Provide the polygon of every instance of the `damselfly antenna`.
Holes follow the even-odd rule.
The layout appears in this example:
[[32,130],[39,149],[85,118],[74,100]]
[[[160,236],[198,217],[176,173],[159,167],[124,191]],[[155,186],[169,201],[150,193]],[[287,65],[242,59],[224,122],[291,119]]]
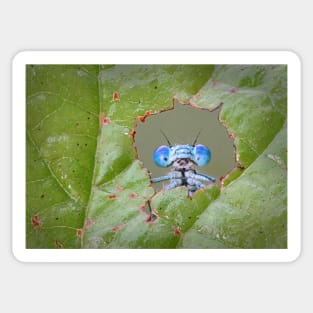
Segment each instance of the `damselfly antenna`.
[[192,145],[192,146],[196,146],[195,145],[200,134],[202,130],[201,128],[197,135]]
[[165,133],[160,129],[160,131],[166,140],[170,148],[171,146],[172,148],[172,145],[169,140]]

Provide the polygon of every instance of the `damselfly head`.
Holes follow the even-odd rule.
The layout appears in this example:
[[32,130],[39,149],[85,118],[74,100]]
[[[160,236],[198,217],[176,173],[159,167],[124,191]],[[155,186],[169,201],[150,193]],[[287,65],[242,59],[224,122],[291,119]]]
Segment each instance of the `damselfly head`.
[[180,144],[172,146],[168,138],[162,130],[160,131],[166,140],[168,144],[168,146],[163,145],[159,147],[154,151],[153,156],[153,160],[156,165],[160,167],[168,167],[178,160],[183,159],[188,160],[199,166],[203,166],[207,165],[211,158],[211,153],[208,147],[201,144],[196,144],[198,138],[200,134],[201,130],[198,133],[192,145],[186,144]]

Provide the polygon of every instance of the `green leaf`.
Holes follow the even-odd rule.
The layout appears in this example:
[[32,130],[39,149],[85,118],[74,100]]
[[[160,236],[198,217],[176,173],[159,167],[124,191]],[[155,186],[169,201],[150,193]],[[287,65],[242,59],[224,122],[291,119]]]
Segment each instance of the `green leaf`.
[[[241,248],[286,248],[286,228],[287,212],[286,179],[287,175],[286,162],[286,66],[234,66],[184,65],[126,65],[107,66],[85,65],[28,65],[27,73],[27,248]],[[220,117],[223,123],[234,136],[237,149],[237,161],[245,170],[239,169],[228,176],[222,191],[217,186],[197,192],[192,199],[188,199],[185,188],[177,188],[170,191],[155,193],[150,183],[149,173],[137,156],[133,140],[133,133],[138,117],[157,113],[171,107],[173,96],[181,102],[211,110],[223,102]]]
[[99,105],[97,75],[98,67],[92,66],[30,66],[27,69],[27,170],[26,174],[27,184],[27,239],[26,243],[28,248],[55,248],[61,246],[65,248],[77,248],[82,245],[78,230],[84,225],[86,206],[88,202],[94,165],[94,152],[96,148],[98,129],[98,119]]
[[238,160],[246,169],[240,177],[234,176],[231,184],[221,192],[221,196],[207,208],[181,241],[179,246],[183,248],[216,248],[220,247],[237,248],[287,248],[287,129],[285,124],[287,111],[287,66],[222,66],[216,70],[211,79],[201,90],[201,98],[196,100],[198,105],[210,108],[221,102],[225,103],[221,115],[221,120],[235,136]]
[[218,200],[211,204],[207,210],[201,215],[197,221],[184,237],[180,244],[181,248],[216,248],[219,243],[221,247],[238,248],[287,248],[287,237],[286,233],[287,225],[287,192],[286,185],[287,173],[286,150],[286,126],[277,135],[272,142],[260,156],[256,160],[236,181],[228,186],[221,194]]

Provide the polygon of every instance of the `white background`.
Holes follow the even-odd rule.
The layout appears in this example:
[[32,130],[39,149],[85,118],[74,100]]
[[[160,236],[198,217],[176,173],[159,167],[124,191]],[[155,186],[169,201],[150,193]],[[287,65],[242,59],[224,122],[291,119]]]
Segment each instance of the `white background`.
[[[312,210],[309,206],[310,181],[312,170],[312,152],[310,136],[312,131],[312,99],[309,74],[313,64],[313,46],[311,36],[312,23],[310,1],[229,1],[154,1],[123,1],[115,0],[108,4],[104,1],[18,1],[13,0],[0,3],[1,61],[0,81],[1,85],[0,101],[1,153],[1,195],[0,226],[1,232],[0,269],[1,307],[8,312],[84,312],[88,311],[139,312],[203,312],[309,312],[313,310],[312,291]],[[10,196],[11,166],[11,60],[16,53],[23,50],[66,50],[78,50],[253,50],[290,50],[298,53],[302,61],[303,94],[302,121],[303,138],[302,155],[303,165],[302,254],[295,262],[283,264],[211,264],[32,264],[20,263],[13,258],[11,251],[11,200]]]

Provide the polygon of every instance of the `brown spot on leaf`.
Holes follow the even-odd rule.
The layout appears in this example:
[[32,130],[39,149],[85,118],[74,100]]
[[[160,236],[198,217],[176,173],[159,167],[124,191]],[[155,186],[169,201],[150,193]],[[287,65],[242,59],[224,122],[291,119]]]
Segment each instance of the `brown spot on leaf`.
[[32,220],[31,221],[34,227],[34,229],[38,229],[42,226],[43,222],[40,220],[39,219],[37,214],[35,214],[32,218]]
[[[145,204],[140,207],[140,211],[146,215],[147,215],[147,218],[145,220],[146,223],[152,223],[156,221],[159,217],[158,215],[152,207],[151,205],[151,201],[149,199]],[[147,203],[147,208],[146,206]]]
[[64,247],[64,246],[61,242],[57,241],[55,241],[55,246],[56,244],[57,248],[59,248],[63,249]]
[[111,121],[109,117],[105,117],[103,120],[102,126],[105,125],[109,125],[110,121]]
[[83,229],[79,228],[81,229],[77,229],[76,236],[77,234],[77,238],[78,236],[81,240],[82,239],[83,233]]
[[224,188],[224,181],[226,177],[227,176],[222,176],[219,178],[220,184],[220,190],[223,190]]
[[151,111],[147,111],[144,116],[139,116],[136,118],[142,122],[145,122],[145,120],[147,117],[151,115]]
[[95,223],[93,219],[87,219],[85,223],[85,229],[90,229]]
[[136,133],[137,132],[133,129],[129,134],[133,139],[134,137]]
[[101,112],[99,116],[99,121],[100,127],[104,126],[105,125],[109,125],[111,120],[110,119],[110,118],[105,116],[104,112]]
[[138,195],[137,194],[133,192],[133,194],[132,192],[129,196],[130,199],[133,199],[137,197]]
[[145,221],[145,222],[150,223],[148,222],[152,222],[152,215],[150,215],[152,214],[148,215]]
[[229,87],[229,92],[233,94],[237,93],[237,89],[235,87],[231,87],[230,89]]
[[182,233],[179,227],[177,226],[173,226],[173,230],[175,235],[176,236],[180,237],[182,234]]
[[139,209],[142,213],[146,213],[146,208],[145,210],[146,205],[142,205]]
[[114,188],[118,191],[123,191],[124,189],[124,187],[122,186],[117,186]]
[[108,195],[108,199],[110,200],[114,200],[118,197],[114,194],[110,195]]
[[118,232],[119,231],[126,226],[126,223],[113,227],[113,232]]
[[119,95],[117,91],[116,90],[113,94],[113,96],[112,101],[116,101],[120,100],[120,99]]
[[146,223],[152,223],[156,221],[159,217],[153,210],[152,212],[148,213],[149,212],[145,212],[143,213],[147,214],[147,218],[145,220]]

